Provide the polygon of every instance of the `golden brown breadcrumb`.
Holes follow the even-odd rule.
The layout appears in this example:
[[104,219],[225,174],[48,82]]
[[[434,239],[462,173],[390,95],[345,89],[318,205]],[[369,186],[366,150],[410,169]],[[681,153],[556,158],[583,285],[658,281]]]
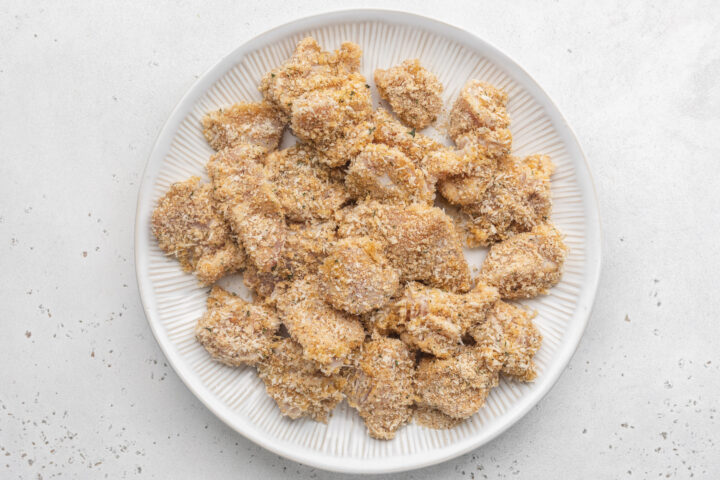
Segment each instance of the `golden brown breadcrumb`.
[[152,232],[157,239],[159,246],[166,254],[175,256],[187,272],[194,271],[201,284],[210,285],[226,274],[234,272],[243,268],[245,261],[243,250],[237,246],[231,237],[230,230],[218,209],[212,195],[212,186],[208,184],[200,184],[200,177],[192,177],[186,181],[173,184],[168,191],[160,200],[152,215]]
[[195,331],[197,340],[201,343],[214,359],[231,366],[248,365],[253,365],[269,354],[271,341],[280,324],[279,320],[273,311],[261,305],[252,304],[233,294],[215,285],[211,291],[207,301],[207,311],[198,322]]
[[290,334],[303,348],[303,358],[316,362],[325,375],[335,373],[343,366],[352,364],[365,337],[365,333],[361,323],[356,317],[333,308],[322,299],[319,290],[319,283],[316,276],[308,276],[303,279],[294,281],[288,289],[277,295],[272,295],[282,321]]
[[445,430],[453,428],[462,423],[465,419],[460,419],[449,416],[436,409],[430,407],[419,405],[414,408],[413,415],[414,422],[421,426],[428,428]]
[[416,386],[419,405],[436,409],[445,414],[454,418],[466,418],[477,412],[484,404],[490,390],[498,385],[498,374],[486,367],[480,351],[474,347],[464,347],[461,353],[451,358],[441,359],[425,358],[421,360],[416,372]]
[[506,108],[508,97],[504,91],[486,83],[474,79],[467,82],[462,89],[451,110],[450,117],[449,134],[451,138],[457,142],[458,138],[463,135],[481,128],[485,128],[493,130],[507,128],[510,122]]
[[340,375],[325,375],[319,371],[314,363],[305,359],[303,355],[302,347],[290,338],[278,339],[273,345],[271,353],[258,366],[258,374],[265,384],[268,395],[275,400],[282,414],[294,419],[306,416],[320,422],[327,423],[330,413],[343,398],[342,389],[346,380]]
[[235,147],[245,144],[250,144],[260,147],[269,152],[277,148],[288,120],[284,113],[268,102],[259,102],[255,103],[241,103],[235,104],[228,108],[208,113],[202,120],[204,136],[213,149],[218,150]]
[[370,144],[364,148],[362,152],[353,159],[348,170],[345,182],[349,193],[356,199],[372,198],[384,202],[419,203],[432,203],[434,196],[434,185],[428,183],[425,172],[417,166],[399,150],[383,144]]
[[306,144],[298,143],[292,147],[271,153],[265,160],[265,176],[272,185],[273,189],[288,220],[298,222],[329,219],[350,198],[342,182],[342,175],[320,162],[320,154],[312,147]]
[[559,231],[552,224],[543,224],[534,228],[529,232],[520,234],[492,246],[481,267],[479,279],[498,289],[502,298],[511,299],[528,298],[547,293],[549,289],[560,281],[563,266],[568,250]]
[[521,308],[499,300],[493,305],[488,314],[485,322],[476,325],[471,328],[469,334],[474,338],[487,366],[493,370],[523,381],[532,381],[537,375],[533,357],[541,346],[542,336],[534,325],[532,319],[535,315]]
[[398,149],[420,168],[425,168],[425,157],[432,152],[439,151],[447,151],[451,149],[434,140],[416,131],[416,129],[409,128],[393,118],[391,114],[382,108],[378,108],[374,113],[373,118],[374,125],[373,136],[373,142],[386,145]]
[[[408,284],[402,297],[393,303],[392,308],[395,314],[396,330],[401,333],[400,338],[410,346],[440,358],[445,358],[458,354],[462,349],[463,337],[471,327],[484,322],[488,310],[499,298],[498,291],[492,288],[476,289],[466,294],[458,294],[429,287],[414,282]],[[392,317],[385,320],[388,326],[393,322]]]
[[401,282],[416,280],[436,287],[458,292],[468,291],[471,287],[469,267],[462,251],[461,241],[450,218],[439,208],[418,204],[413,204],[408,206],[383,204],[375,201],[361,203],[344,214],[340,221],[339,238],[351,236],[368,236],[383,243],[385,255],[393,266],[401,271]]
[[521,160],[511,157],[502,160],[492,179],[477,203],[465,204],[462,209],[469,217],[466,228],[470,245],[490,245],[508,238],[518,233],[527,232],[537,225],[547,221],[551,211],[552,205],[550,186],[550,176],[555,168],[547,155],[532,155]]
[[404,123],[417,129],[423,129],[435,121],[443,106],[441,94],[443,90],[443,86],[434,74],[421,66],[418,59],[404,61],[399,65],[390,68],[386,70],[376,69],[374,73],[374,79],[381,97],[389,102],[393,110]]
[[351,371],[344,391],[350,406],[356,409],[365,422],[371,437],[388,440],[394,438],[397,429],[411,419],[414,396],[413,378],[414,372],[414,356],[401,340],[380,337],[365,342],[356,367]]
[[328,255],[319,269],[321,292],[326,301],[338,309],[357,315],[382,307],[399,288],[399,272],[389,264],[382,251],[382,244],[367,237],[343,238],[331,247]]

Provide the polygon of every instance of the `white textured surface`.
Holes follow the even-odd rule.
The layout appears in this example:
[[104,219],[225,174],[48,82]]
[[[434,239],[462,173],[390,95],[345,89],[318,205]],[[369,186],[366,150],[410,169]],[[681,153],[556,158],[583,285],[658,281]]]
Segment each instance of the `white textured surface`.
[[[167,367],[147,327],[136,293],[132,263],[132,226],[138,179],[159,128],[193,79],[233,47],[271,26],[348,2],[315,2],[304,8],[264,2],[262,6],[218,5],[123,4],[113,8],[97,5],[6,2],[0,8],[0,109],[6,118],[0,126],[0,256],[2,263],[3,333],[0,352],[0,477],[105,476],[185,477],[214,474],[217,478],[334,478],[329,474],[284,461],[238,436],[201,406]],[[717,414],[720,364],[716,314],[720,305],[712,287],[720,283],[717,243],[720,224],[718,188],[720,36],[716,23],[720,10],[714,3],[632,5],[611,2],[598,6],[551,3],[473,6],[459,3],[450,8],[385,1],[374,6],[408,9],[459,25],[499,47],[525,67],[552,97],[577,133],[594,172],[604,229],[604,271],[595,311],[577,355],[555,389],[520,423],[489,445],[444,465],[397,476],[403,478],[559,477],[646,478],[662,476],[715,478],[720,475]]]

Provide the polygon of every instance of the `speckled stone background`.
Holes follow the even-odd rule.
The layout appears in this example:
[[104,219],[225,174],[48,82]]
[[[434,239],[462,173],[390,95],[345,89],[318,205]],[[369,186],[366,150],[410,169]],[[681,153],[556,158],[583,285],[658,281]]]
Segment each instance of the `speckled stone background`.
[[[0,478],[202,478],[325,479],[342,477],[281,459],[235,434],[199,403],[168,366],[147,325],[136,288],[133,263],[133,226],[138,182],[157,133],[177,101],[197,77],[231,49],[266,29],[306,15],[360,5],[352,1],[174,2],[68,2],[2,0],[0,10],[0,326]],[[550,394],[522,420],[494,442],[458,459],[427,469],[391,476],[398,479],[563,478],[720,478],[720,294],[720,21],[718,1],[662,2],[440,2],[362,1],[362,6],[409,10],[461,26],[497,46],[528,70],[555,101],[580,138],[595,179],[603,226],[603,272],[594,312],[574,360]]]

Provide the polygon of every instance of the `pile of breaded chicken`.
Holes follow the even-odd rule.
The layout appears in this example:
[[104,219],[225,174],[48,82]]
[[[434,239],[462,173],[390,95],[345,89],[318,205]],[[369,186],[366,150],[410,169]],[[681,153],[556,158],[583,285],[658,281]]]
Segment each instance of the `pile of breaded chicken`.
[[[261,78],[262,103],[239,103],[206,115],[201,123],[205,137],[215,152],[207,163],[209,184],[196,177],[172,185],[159,201],[152,217],[152,230],[161,249],[210,289],[206,313],[197,321],[196,336],[212,358],[229,366],[254,366],[281,413],[293,419],[308,417],[324,423],[343,398],[362,417],[372,438],[390,439],[410,420],[430,428],[451,428],[480,410],[501,375],[520,382],[532,381],[537,375],[533,359],[543,340],[532,320],[535,314],[510,301],[542,295],[559,282],[568,250],[558,229],[548,221],[551,211],[550,177],[555,167],[548,156],[513,157],[507,93],[489,84],[470,78],[450,108],[444,128],[455,145],[449,147],[419,132],[441,118],[443,84],[416,59],[374,72],[374,83],[387,108],[373,109],[370,84],[359,72],[362,52],[357,44],[346,42],[336,52],[324,51],[312,37],[300,41],[290,59]],[[248,301],[214,284],[223,276],[241,272],[254,300]],[[490,247],[474,279],[462,248]],[[288,126],[298,142],[287,149],[277,149]],[[441,198],[447,209],[434,206]]]

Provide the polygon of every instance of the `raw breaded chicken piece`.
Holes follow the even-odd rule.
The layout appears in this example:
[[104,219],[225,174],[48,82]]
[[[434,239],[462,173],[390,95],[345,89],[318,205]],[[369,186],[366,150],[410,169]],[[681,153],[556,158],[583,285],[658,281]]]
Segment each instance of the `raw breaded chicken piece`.
[[379,337],[365,342],[357,365],[350,373],[345,391],[349,405],[356,409],[365,422],[369,435],[375,438],[388,440],[394,438],[398,428],[409,421],[412,415],[412,407],[414,400],[413,378],[414,370],[414,357],[405,344],[401,340]]
[[470,217],[466,226],[470,245],[490,245],[510,237],[518,233],[527,232],[537,225],[547,221],[552,205],[550,179],[554,166],[547,155],[532,155],[521,160],[509,157],[500,161],[498,169],[478,202],[464,205],[462,209]]
[[299,143],[292,147],[271,153],[265,160],[265,177],[273,185],[274,191],[289,221],[299,222],[329,219],[350,197],[343,184],[341,173],[329,168],[319,160],[320,154],[309,145]]
[[432,139],[426,136],[416,132],[416,130],[407,127],[393,118],[391,114],[382,108],[378,108],[373,115],[374,128],[373,133],[373,142],[386,145],[398,149],[410,159],[414,164],[420,168],[426,169],[425,160],[430,153],[440,151],[451,151],[451,149]]
[[486,150],[475,144],[467,144],[464,149],[455,153],[455,158],[451,157],[435,168],[436,171],[443,171],[439,176],[443,177],[438,183],[438,190],[445,199],[453,205],[464,206],[476,204],[482,200],[497,171],[497,161],[486,155]]
[[559,282],[562,274],[562,269],[568,250],[563,241],[561,233],[551,224],[543,224],[533,228],[530,232],[518,234],[500,243],[493,245],[482,265],[479,275],[480,280],[498,289],[502,298],[510,299],[527,298],[548,293],[549,289]]
[[152,215],[152,231],[158,241],[159,246],[166,254],[175,256],[180,262],[183,269],[188,272],[194,271],[198,279],[205,285],[210,285],[224,275],[242,269],[246,259],[242,250],[237,246],[231,237],[229,228],[218,209],[212,195],[212,186],[208,184],[200,184],[200,177],[192,177],[186,181],[173,184],[168,191],[160,200]]
[[207,301],[207,311],[198,322],[195,331],[197,340],[201,343],[214,359],[231,366],[248,365],[254,365],[269,354],[271,341],[280,324],[279,320],[273,311],[261,305],[252,304],[233,294],[215,285],[211,291]]
[[402,283],[414,280],[424,282],[432,286],[456,292],[465,292],[471,288],[469,268],[462,251],[462,245],[451,219],[439,208],[418,204],[413,204],[408,206],[384,204],[374,201],[360,203],[344,215],[338,233],[339,238],[354,236],[368,236],[384,243],[384,252],[391,265],[400,270]]
[[445,359],[438,359],[426,358],[422,359],[417,369],[415,379],[419,405],[436,409],[451,417],[460,419],[469,417],[478,411],[484,404],[490,390],[498,385],[498,373],[491,370],[486,367],[480,351],[473,347],[465,347],[461,353],[454,357]]
[[282,245],[279,249],[277,264],[270,271],[262,272],[250,261],[244,273],[244,283],[261,297],[269,297],[273,292],[277,285],[295,280],[317,272],[318,267],[327,253],[327,249],[335,239],[336,222],[329,221],[305,224],[291,224],[284,229]]
[[316,276],[308,276],[303,279],[295,281],[287,290],[276,296],[273,300],[284,324],[290,334],[303,348],[303,358],[316,362],[325,375],[335,373],[343,366],[352,364],[365,337],[365,333],[361,323],[356,317],[333,308],[323,300],[319,290],[319,283]]
[[428,428],[445,430],[453,428],[462,423],[465,419],[460,419],[449,416],[436,409],[430,407],[419,405],[421,406],[416,406],[413,412],[413,418],[414,422],[421,426]]
[[293,55],[280,67],[273,70],[264,76],[260,88],[263,96],[285,112],[289,116],[293,132],[301,139],[310,142],[323,152],[322,161],[332,167],[344,165],[350,158],[358,153],[371,139],[371,126],[368,122],[372,114],[372,105],[369,87],[364,77],[357,72],[361,55],[360,46],[347,42],[342,44],[340,50],[333,52],[324,52],[313,38],[308,37],[299,42]]
[[434,198],[434,184],[429,184],[425,172],[418,167],[406,156],[399,150],[383,144],[370,144],[364,148],[362,152],[352,160],[345,179],[348,192],[356,199],[370,198],[385,202],[411,203],[416,202],[431,204]]
[[389,102],[393,110],[404,123],[417,129],[423,129],[435,121],[443,106],[441,94],[443,90],[443,86],[434,74],[421,66],[418,59],[406,60],[399,65],[386,69],[375,69],[374,78],[381,97]]
[[463,87],[451,110],[450,116],[449,135],[455,142],[462,136],[484,128],[492,130],[504,129],[508,127],[510,123],[506,108],[508,98],[506,92],[487,83],[476,80],[470,80]]
[[382,251],[382,244],[367,237],[356,237],[338,240],[331,248],[328,255],[319,269],[319,276],[322,295],[327,302],[337,309],[358,315],[382,307],[399,288],[399,272],[389,264]]
[[471,328],[469,333],[475,339],[487,366],[492,369],[522,381],[532,381],[537,375],[533,357],[541,346],[542,336],[532,322],[534,314],[506,302],[498,301],[493,306],[488,313],[486,321]]
[[284,113],[268,102],[258,102],[256,103],[237,103],[226,109],[222,109],[206,114],[202,121],[203,127],[203,134],[213,149],[217,150],[236,147],[242,144],[251,144],[262,148],[268,152],[277,148],[288,120]]
[[463,337],[470,328],[483,322],[489,309],[500,298],[497,290],[490,287],[474,289],[466,294],[458,294],[437,289],[413,282],[408,284],[402,297],[392,305],[397,317],[397,330],[402,340],[410,346],[431,354],[439,358],[446,358],[457,354],[462,350]]
[[303,351],[301,346],[290,338],[285,338],[276,341],[272,346],[272,352],[265,360],[258,365],[258,372],[259,376],[265,384],[268,395],[276,401],[282,415],[295,419],[305,416],[309,417],[316,421],[327,423],[330,413],[343,398],[342,389],[345,383],[345,379],[338,375],[326,376],[319,371],[314,363],[303,358]]

